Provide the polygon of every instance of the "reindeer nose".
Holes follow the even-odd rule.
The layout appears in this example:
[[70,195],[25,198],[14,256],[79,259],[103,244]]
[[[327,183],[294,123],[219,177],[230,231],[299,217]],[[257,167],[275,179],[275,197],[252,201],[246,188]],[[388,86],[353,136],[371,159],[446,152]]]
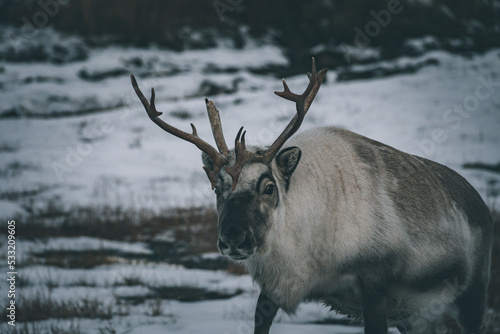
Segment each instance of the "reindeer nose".
[[247,251],[253,248],[253,244],[251,236],[247,231],[243,231],[235,235],[236,234],[229,235],[231,236],[225,235],[221,235],[218,244],[219,249],[223,252],[236,252]]

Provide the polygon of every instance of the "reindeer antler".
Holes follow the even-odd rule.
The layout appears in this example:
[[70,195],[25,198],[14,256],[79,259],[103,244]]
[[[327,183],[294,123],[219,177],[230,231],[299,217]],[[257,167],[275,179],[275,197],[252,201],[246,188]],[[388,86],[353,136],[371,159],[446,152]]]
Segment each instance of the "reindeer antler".
[[315,61],[312,57],[312,72],[308,74],[310,81],[305,91],[300,95],[292,93],[289,88],[284,79],[283,80],[284,92],[275,92],[276,95],[296,103],[296,114],[284,130],[269,148],[262,154],[257,154],[246,150],[245,141],[245,132],[241,135],[243,127],[239,131],[235,141],[236,163],[232,166],[226,166],[225,168],[228,174],[232,177],[233,183],[233,190],[235,189],[239,176],[244,165],[248,162],[259,162],[267,164],[270,163],[279,150],[284,144],[299,128],[323,81],[326,75],[326,69],[322,69],[320,72],[316,73]]
[[203,167],[210,181],[213,189],[217,180],[218,175],[222,167],[228,163],[227,155],[229,151],[224,139],[219,113],[212,101],[205,100],[214,138],[217,144],[218,150],[200,138],[197,133],[196,127],[191,123],[192,132],[191,134],[178,129],[165,122],[158,117],[163,114],[155,109],[155,92],[153,87],[151,90],[151,97],[149,102],[139,88],[135,77],[131,74],[131,79],[132,85],[137,95],[141,101],[150,119],[165,131],[177,137],[190,142],[197,146],[200,150],[208,154],[212,160],[214,164],[213,170],[205,166]]
[[232,178],[232,189],[234,190],[237,184],[239,176],[244,165],[248,162],[258,162],[269,164],[283,145],[299,128],[326,75],[326,69],[322,69],[320,72],[316,73],[315,61],[312,57],[312,73],[307,73],[310,81],[305,91],[300,95],[291,92],[284,79],[283,80],[284,92],[274,92],[279,96],[296,103],[297,113],[284,130],[268,149],[262,154],[258,154],[250,152],[246,149],[245,137],[246,131],[241,127],[235,139],[235,148],[236,162],[231,166],[227,166],[229,149],[226,144],[223,133],[219,112],[212,101],[205,99],[208,114],[217,149],[198,137],[196,127],[191,123],[192,132],[191,134],[178,129],[165,122],[158,117],[163,114],[155,109],[155,92],[153,88],[151,91],[151,97],[149,102],[138,87],[135,77],[131,74],[131,79],[132,85],[137,95],[141,101],[150,119],[165,131],[184,140],[188,141],[194,144],[202,151],[208,154],[214,163],[214,168],[203,167],[214,189],[220,170],[225,166],[226,171]]

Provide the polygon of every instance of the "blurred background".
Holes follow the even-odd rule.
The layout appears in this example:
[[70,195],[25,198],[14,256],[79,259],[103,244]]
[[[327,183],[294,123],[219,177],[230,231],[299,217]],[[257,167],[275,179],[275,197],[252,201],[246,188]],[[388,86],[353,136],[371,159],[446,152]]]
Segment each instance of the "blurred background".
[[[249,39],[265,40],[282,48],[289,62],[287,71],[299,71],[309,65],[310,54],[321,56],[325,66],[333,68],[347,64],[340,45],[344,44],[360,47],[370,46],[376,48],[385,59],[407,54],[416,55],[420,50],[414,50],[407,40],[431,35],[434,40],[428,48],[441,49],[453,52],[481,52],[499,45],[499,5],[497,0],[393,0],[356,0],[350,1],[328,0],[304,2],[300,1],[265,1],[225,0],[205,1],[201,0],[183,1],[132,0],[112,1],[84,0],[4,1],[0,5],[0,18],[4,24],[18,28],[23,28],[26,35],[41,27],[51,27],[60,32],[76,35],[83,39],[88,47],[113,44],[141,47],[154,45],[176,51],[213,48],[221,38],[230,40],[235,48],[244,48]],[[13,61],[43,60],[52,57],[41,50],[27,55],[6,47],[2,52],[2,59]],[[355,39],[359,30],[364,31],[368,29],[366,42],[356,43]],[[370,25],[369,21],[375,21],[379,25]],[[395,7],[392,13],[389,7]]]
[[[157,106],[168,123],[185,130],[194,122],[202,139],[213,142],[203,99],[212,99],[219,108],[228,143],[242,124],[247,130],[247,141],[254,145],[269,145],[281,132],[295,112],[294,105],[273,95],[285,77],[293,92],[301,92],[307,85],[312,56],[319,68],[328,67],[328,75],[300,131],[320,126],[340,126],[410,153],[440,162],[459,172],[477,189],[499,222],[500,175],[500,0],[315,0],[311,1],[181,0],[0,0],[0,219],[16,221],[17,304],[15,328],[2,321],[1,333],[250,333],[253,327],[253,311],[259,291],[243,268],[217,255],[217,219],[213,196],[196,147],[164,133],[149,120],[131,87],[129,75],[134,74],[145,95],[155,86]],[[304,304],[294,317],[279,312],[272,333],[362,333],[360,325],[317,304]],[[485,332],[500,333],[500,237],[497,231]],[[9,304],[7,281],[0,280],[0,305]],[[443,333],[459,333],[456,324],[447,318],[441,326]],[[0,231],[0,249],[7,249],[7,227]],[[415,317],[427,321],[435,311],[431,309]],[[6,250],[0,257],[7,262]]]

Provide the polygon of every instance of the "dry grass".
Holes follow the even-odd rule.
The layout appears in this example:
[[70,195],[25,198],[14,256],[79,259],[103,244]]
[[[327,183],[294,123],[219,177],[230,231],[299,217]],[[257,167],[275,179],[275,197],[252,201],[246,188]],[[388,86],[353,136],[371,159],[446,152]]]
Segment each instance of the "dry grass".
[[154,317],[159,316],[161,316],[163,313],[163,303],[162,299],[158,298],[149,301],[148,304],[149,307],[151,312],[150,315]]
[[39,263],[51,266],[62,268],[77,269],[75,268],[90,269],[102,265],[106,265],[116,263],[116,258],[110,254],[105,250],[98,250],[94,251],[90,250],[79,251],[59,250],[52,250],[36,254],[36,259],[32,259],[31,264]]
[[[217,233],[217,213],[213,210],[200,208],[174,209],[157,214],[150,211],[108,207],[96,208],[81,207],[65,210],[56,203],[52,203],[36,216],[19,223],[24,225],[16,230],[20,237],[35,239],[42,237],[73,236],[83,235],[116,240],[127,241],[158,242],[153,239],[169,231],[175,242],[159,245],[166,248],[181,244],[182,256],[196,255],[216,251]],[[65,319],[75,317],[110,319],[113,315],[111,308],[101,304],[96,300],[88,300],[78,303],[53,301],[49,295],[40,294],[30,299],[20,298],[19,305],[20,322],[35,321],[52,318]],[[492,255],[491,279],[488,298],[488,313],[485,320],[485,334],[500,333],[500,214],[495,213],[494,245]],[[84,254],[71,254],[67,252],[63,253],[52,252],[44,257],[49,260],[46,264],[70,268],[88,268],[109,263],[109,255],[105,251]],[[161,302],[148,299],[152,316],[161,315],[163,311]],[[132,275],[124,278],[120,285],[131,286],[143,284],[139,276]],[[232,274],[246,274],[246,270],[240,265],[230,262],[227,266],[227,271]],[[460,333],[457,324],[451,319],[446,322],[446,334]],[[175,291],[175,295],[190,295],[181,291]],[[168,292],[162,291],[166,295],[158,294],[163,298],[168,299]],[[28,329],[22,333],[37,333]],[[61,223],[54,225],[54,220]],[[159,249],[160,254],[166,249]]]
[[[151,210],[104,206],[100,207],[74,207],[66,209],[58,201],[49,201],[43,209],[27,209],[32,215],[26,219],[18,222],[16,232],[21,237],[32,240],[53,237],[68,237],[87,236],[122,241],[149,241],[159,234],[169,230],[173,231],[177,239],[187,242],[193,246],[193,251],[207,248],[207,241],[215,246],[217,238],[217,213],[213,210],[204,208],[170,209],[158,213]],[[212,246],[210,250],[215,250]]]
[[18,143],[3,141],[4,142],[0,142],[0,153],[13,153],[17,152],[20,148],[20,144]]
[[44,325],[37,322],[29,322],[31,323],[20,324],[16,324],[16,327],[8,326],[0,327],[0,332],[4,333],[15,334],[83,334],[78,323],[74,323],[64,324],[53,323],[49,325]]
[[[92,318],[93,319],[111,319],[113,315],[112,306],[104,303],[96,298],[90,298],[82,299],[77,301],[73,300],[63,301],[52,298],[50,294],[45,292],[40,292],[30,297],[21,296],[17,299],[16,308],[16,321],[22,323],[52,319]],[[4,318],[6,318],[6,314],[4,310]]]
[[216,244],[218,237],[217,214],[214,210],[204,208],[170,209],[159,212],[118,207],[79,207],[65,208],[57,201],[50,201],[42,208],[27,208],[30,216],[16,222],[16,233],[19,238],[31,240],[44,240],[48,238],[85,236],[103,239],[126,242],[145,242],[152,251],[152,255],[129,253],[112,249],[80,250],[51,250],[33,254],[22,261],[23,266],[38,264],[42,264],[65,268],[80,268],[87,269],[120,261],[147,260],[147,261],[180,263],[184,259],[201,254],[218,251]]
[[[26,171],[36,171],[40,169],[40,168],[34,165],[27,163],[23,163],[18,161],[14,161],[12,162],[7,164],[4,168],[0,168],[0,178],[10,179],[12,178],[16,178],[20,176]],[[2,149],[0,147],[0,153]]]

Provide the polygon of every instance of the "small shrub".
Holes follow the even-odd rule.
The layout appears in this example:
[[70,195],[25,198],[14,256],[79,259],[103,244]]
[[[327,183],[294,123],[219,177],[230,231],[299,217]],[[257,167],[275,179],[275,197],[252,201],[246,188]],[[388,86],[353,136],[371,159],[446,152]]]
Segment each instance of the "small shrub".
[[159,316],[163,314],[163,303],[161,299],[157,298],[158,299],[151,300],[148,302],[148,306],[149,306],[151,312],[150,315],[154,317]]
[[[17,152],[20,148],[20,144],[18,143],[4,141],[0,143],[0,153],[12,153]],[[2,72],[0,69],[0,73]]]
[[22,175],[23,172],[31,170],[37,170],[40,168],[39,167],[26,163],[22,163],[18,161],[13,161],[5,166],[5,168],[1,169],[0,170],[0,178],[5,178],[9,179],[12,178],[16,178]]
[[130,274],[132,275],[124,276],[123,279],[123,283],[121,284],[117,284],[120,285],[131,286],[144,285],[144,284],[141,279],[138,275]]
[[176,118],[183,120],[185,120],[193,118],[193,116],[190,112],[186,110],[181,109],[179,110],[178,110],[170,112],[170,115]]

